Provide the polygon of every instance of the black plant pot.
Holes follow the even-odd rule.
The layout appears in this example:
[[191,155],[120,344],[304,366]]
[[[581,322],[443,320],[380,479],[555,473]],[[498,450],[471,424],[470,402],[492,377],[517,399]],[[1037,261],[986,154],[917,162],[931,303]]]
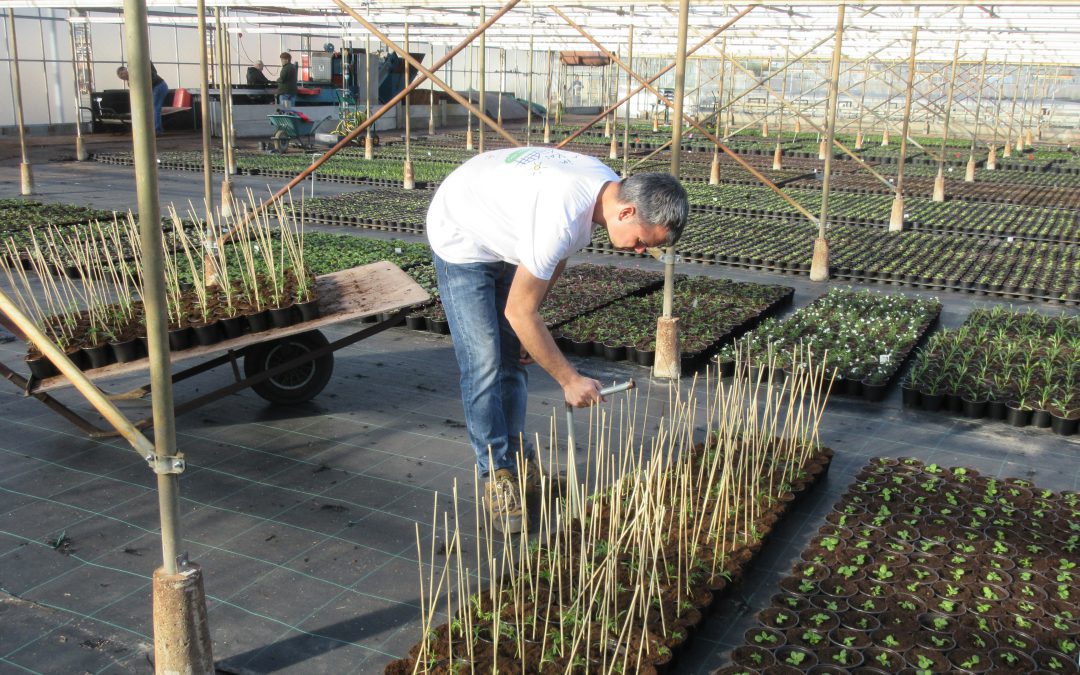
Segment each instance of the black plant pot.
[[446,335],[450,333],[449,324],[447,319],[429,318],[427,321],[427,327],[429,331],[437,334]]
[[863,386],[860,380],[852,378],[845,378],[844,381],[845,389],[844,393],[849,396],[855,397],[859,397],[863,395]]
[[109,343],[117,363],[125,363],[133,361],[143,356],[142,347],[141,343],[135,337],[125,341]]
[[962,412],[965,417],[976,419],[980,419],[986,415],[988,401],[984,400],[970,400],[966,397],[962,397]]
[[571,346],[572,352],[575,356],[584,357],[591,356],[592,352],[592,343],[589,341],[581,341],[571,340]]
[[622,361],[626,356],[626,351],[623,345],[615,345],[603,344],[604,358],[610,361]]
[[1007,404],[1006,422],[1011,425],[1017,427],[1023,427],[1031,423],[1032,411],[1029,409],[1021,409],[1011,404]]
[[1033,411],[1031,422],[1033,426],[1040,428],[1049,428],[1051,425],[1051,415],[1049,411],[1040,409],[1040,410]]
[[901,385],[902,398],[902,402],[905,407],[918,408],[921,403],[921,397],[919,391],[915,388],[910,386],[906,383]]
[[1007,411],[1007,407],[1005,401],[994,399],[988,402],[987,407],[987,417],[992,420],[1001,421],[1006,419]]
[[190,327],[186,326],[182,328],[170,329],[168,332],[169,347],[171,351],[181,351],[187,349],[191,346],[193,339],[193,332]]
[[269,330],[270,326],[270,318],[268,310],[264,310],[245,316],[250,332],[257,333]]
[[42,355],[35,358],[27,358],[26,362],[33,377],[40,380],[57,375],[59,372],[51,361]]
[[269,310],[271,321],[274,328],[285,328],[293,325],[295,320],[293,306],[273,308]]
[[945,402],[950,413],[956,414],[958,415],[963,413],[963,403],[961,397],[958,393],[947,393],[945,396]]
[[870,402],[879,402],[884,399],[888,389],[888,383],[875,384],[864,380],[861,384],[863,397],[866,400]]
[[115,362],[115,358],[107,342],[93,347],[84,347],[83,351],[87,358],[90,370],[103,367]]
[[407,327],[413,330],[426,330],[426,319],[421,315],[408,315],[405,319]]
[[941,410],[944,399],[944,393],[937,393],[933,394],[925,392],[920,392],[920,396],[923,409],[932,412],[937,412]]
[[651,349],[642,349],[638,348],[636,351],[636,360],[639,365],[649,367],[653,366],[655,358],[655,350]]
[[247,325],[244,317],[240,316],[219,319],[219,323],[224,333],[225,339],[232,339],[240,337],[244,334],[244,330]]
[[1052,415],[1051,420],[1051,428],[1054,433],[1063,436],[1067,436],[1076,434],[1080,425],[1080,419],[1071,419],[1060,417],[1056,415]]
[[222,328],[217,320],[211,323],[200,325],[193,325],[192,328],[194,334],[195,342],[200,346],[208,346],[216,344],[222,340],[223,336]]
[[74,349],[70,351],[64,353],[72,363],[81,370],[86,370],[90,367],[88,358],[85,352],[81,349]]
[[320,317],[320,311],[317,298],[306,302],[296,304],[295,306],[299,309],[301,317],[301,321],[310,321]]

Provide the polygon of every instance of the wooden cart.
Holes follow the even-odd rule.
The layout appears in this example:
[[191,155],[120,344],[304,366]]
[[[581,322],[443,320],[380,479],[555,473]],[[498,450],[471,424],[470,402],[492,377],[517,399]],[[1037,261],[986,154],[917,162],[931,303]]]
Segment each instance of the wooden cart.
[[[309,400],[322,391],[333,372],[333,352],[398,324],[410,308],[428,301],[430,296],[411,277],[389,262],[380,262],[318,277],[316,281],[320,313],[318,318],[285,328],[276,328],[227,340],[208,346],[198,346],[170,354],[174,384],[227,363],[232,367],[234,382],[175,405],[175,414],[180,415],[248,387],[273,404],[288,405]],[[117,432],[100,428],[51,396],[50,392],[72,386],[63,375],[40,380],[26,379],[0,362],[0,374],[92,437],[114,436]],[[149,370],[149,358],[84,371],[95,384]],[[358,330],[332,343],[318,329],[351,320],[374,320]],[[150,391],[150,384],[124,392],[106,393],[112,400],[132,400],[144,398]],[[140,429],[151,427],[153,419],[148,417],[134,423]],[[181,370],[175,369],[178,363],[199,361]]]

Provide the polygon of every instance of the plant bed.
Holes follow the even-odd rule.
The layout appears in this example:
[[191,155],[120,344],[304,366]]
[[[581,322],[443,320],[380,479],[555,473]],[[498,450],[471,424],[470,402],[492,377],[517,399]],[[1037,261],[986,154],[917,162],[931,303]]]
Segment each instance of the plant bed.
[[[691,372],[701,365],[720,345],[744,332],[791,301],[793,290],[789,287],[738,282],[720,279],[680,276],[675,280],[672,315],[680,318],[679,340],[684,372]],[[629,359],[645,365],[652,365],[638,355],[650,355],[655,352],[656,318],[662,314],[663,290],[641,296],[630,297],[569,322],[554,333],[561,344],[592,343],[595,351],[603,353],[605,348],[613,350],[612,360]]]
[[[833,569],[860,567],[874,582],[861,585],[859,595],[847,601],[856,608],[867,598],[885,609],[864,630],[852,626],[859,618],[841,614],[842,628],[832,630],[830,650],[799,644],[813,652],[819,663],[830,663],[839,638],[848,638],[847,646],[861,655],[863,664],[891,673],[909,668],[914,672],[1030,672],[1037,667],[1059,672],[1074,672],[1080,648],[1080,594],[1076,592],[1077,557],[1080,552],[1080,498],[1075,492],[1059,493],[1039,489],[1025,480],[987,478],[967,468],[947,469],[913,459],[878,458],[870,461],[832,511],[843,515],[851,536],[835,537],[837,525],[825,524],[782,587],[802,584],[806,559]],[[892,569],[880,563],[892,544],[908,544],[915,543],[900,566]],[[911,541],[890,527],[882,539],[866,538],[882,522],[903,523],[920,533]],[[762,627],[746,631],[747,639],[770,626],[770,617],[785,609],[782,595],[758,615]],[[905,573],[912,568],[937,569],[942,580],[929,585],[917,575]],[[964,527],[934,527],[934,520],[944,511]],[[812,604],[828,597],[811,583],[802,597]],[[778,646],[757,644],[779,661]],[[987,583],[1002,582],[1021,577],[1025,587]],[[955,606],[941,604],[954,597]],[[1051,601],[1037,600],[1044,592]],[[869,630],[878,621],[882,627]]]
[[723,372],[728,375],[738,352],[745,354],[751,364],[761,370],[765,379],[780,377],[772,371],[806,367],[807,363],[795,357],[796,347],[807,347],[817,354],[826,354],[827,366],[838,374],[833,386],[834,393],[860,396],[869,401],[880,401],[915,346],[936,323],[942,306],[938,301],[875,292],[834,289],[783,321],[768,319],[741,339],[721,350],[718,357]]
[[[450,509],[445,510],[446,550],[431,549],[431,563],[442,571],[429,576],[425,561],[421,565],[422,628],[420,641],[402,658],[388,664],[385,673],[449,673],[448,664],[461,660],[463,673],[473,668],[504,673],[625,672],[678,672],[672,665],[698,628],[714,599],[739,578],[765,543],[773,527],[827,470],[832,452],[753,432],[735,434],[720,428],[703,442],[685,446],[675,454],[657,453],[648,459],[636,460],[610,484],[572,506],[575,492],[563,493],[563,499],[540,499],[556,512],[538,514],[542,536],[503,548],[479,571],[489,579],[487,587],[468,588],[465,566],[477,560],[471,551],[458,550],[459,533]],[[787,641],[783,631],[762,628],[747,640],[759,639],[737,654],[755,672],[770,662],[812,665],[817,656],[809,649]],[[816,400],[823,394],[823,369],[791,384]],[[729,470],[762,447],[762,465],[737,480]],[[829,614],[819,621],[811,613],[806,620],[824,627],[810,630],[807,640],[829,645]],[[478,545],[503,536],[476,523]],[[787,609],[788,621],[798,622],[800,613]],[[761,414],[770,415],[777,404],[769,402]],[[611,475],[608,467],[596,467],[597,475]],[[683,476],[701,476],[688,484]]]
[[940,396],[960,398],[964,416],[976,419],[987,417],[1002,419],[1015,426],[1027,426],[1037,413],[1044,417],[1044,426],[1061,435],[1074,435],[1080,422],[1080,317],[1064,315],[1053,316],[1030,311],[1022,312],[996,307],[989,310],[974,310],[960,328],[941,332],[931,338],[915,358],[905,383],[906,389],[918,394],[905,397],[905,406],[933,410]]

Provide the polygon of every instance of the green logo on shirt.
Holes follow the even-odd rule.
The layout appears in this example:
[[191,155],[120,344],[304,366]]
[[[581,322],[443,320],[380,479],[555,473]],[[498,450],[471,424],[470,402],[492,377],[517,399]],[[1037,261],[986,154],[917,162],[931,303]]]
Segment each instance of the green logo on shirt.
[[507,155],[504,161],[506,163],[515,163],[517,159],[521,157],[524,153],[530,152],[531,148],[522,148],[511,153]]

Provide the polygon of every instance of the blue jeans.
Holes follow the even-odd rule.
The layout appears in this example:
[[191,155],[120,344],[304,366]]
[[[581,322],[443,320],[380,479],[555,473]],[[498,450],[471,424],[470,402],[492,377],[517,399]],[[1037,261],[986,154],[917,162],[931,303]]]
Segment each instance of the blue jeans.
[[460,373],[461,394],[469,437],[481,473],[504,468],[516,471],[519,439],[524,440],[524,457],[531,456],[531,446],[524,434],[528,378],[526,368],[520,364],[520,343],[504,315],[508,294],[516,269],[515,265],[503,262],[458,264],[448,263],[433,253],[440,295],[448,320]]
[[278,97],[278,102],[281,107],[286,108],[290,108],[294,107],[295,103],[295,95],[284,94],[280,94]]
[[162,115],[161,112],[169,91],[169,87],[167,83],[163,81],[152,88],[155,133],[159,134],[163,133]]

